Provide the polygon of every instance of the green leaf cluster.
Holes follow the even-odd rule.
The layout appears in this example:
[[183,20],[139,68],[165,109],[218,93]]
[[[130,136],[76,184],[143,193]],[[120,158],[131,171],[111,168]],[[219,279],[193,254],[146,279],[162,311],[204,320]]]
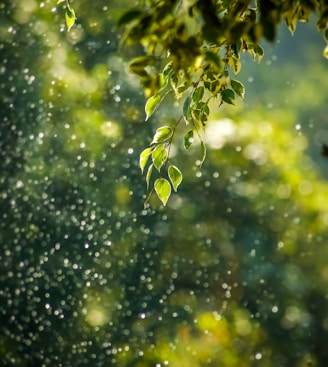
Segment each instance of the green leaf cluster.
[[[162,126],[157,129],[149,147],[143,150],[140,155],[139,162],[139,166],[142,172],[143,173],[147,165],[146,179],[147,189],[149,189],[152,177],[154,172],[153,167],[158,174],[158,177],[153,184],[153,188],[150,193],[145,203],[146,204],[153,191],[155,191],[158,197],[165,206],[171,194],[171,186],[175,192],[180,184],[181,184],[183,176],[178,167],[169,163],[169,152],[174,132],[174,128],[167,126]],[[167,167],[166,173],[167,179],[163,177],[164,170]]]

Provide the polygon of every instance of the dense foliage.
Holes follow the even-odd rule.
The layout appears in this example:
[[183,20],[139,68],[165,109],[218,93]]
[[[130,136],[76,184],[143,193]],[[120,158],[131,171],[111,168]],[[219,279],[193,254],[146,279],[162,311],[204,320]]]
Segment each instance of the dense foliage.
[[[174,129],[180,109],[171,92],[146,124],[144,108],[145,98],[138,80],[129,73],[129,63],[147,50],[137,44],[123,46],[126,39],[118,25],[131,0],[72,1],[70,5],[78,17],[68,33],[65,19],[66,1],[57,6],[54,1],[19,0],[3,1],[0,5],[0,365],[5,367],[192,366],[254,367],[327,367],[327,161],[319,154],[319,143],[328,142],[326,93],[328,81],[324,76],[326,64],[318,57],[322,46],[310,27],[300,29],[301,37],[291,41],[288,34],[280,33],[281,43],[272,51],[267,45],[265,62],[259,65],[246,57],[242,61],[245,66],[237,76],[247,88],[249,97],[232,108],[212,97],[203,140],[207,147],[206,163],[200,169],[202,144],[196,141],[191,146],[180,123],[174,130],[158,130],[157,120],[162,125]],[[171,141],[170,163],[161,167],[170,169],[172,180],[165,176],[173,191],[165,209],[154,194],[149,198],[150,205],[143,209],[145,184],[140,179],[140,152],[144,151],[145,141],[153,142],[154,150],[165,132]],[[181,185],[175,159],[184,169],[184,184]],[[201,89],[191,97],[190,106],[202,94]],[[155,65],[145,71],[156,76]],[[182,96],[181,109],[190,92]]]
[[[118,25],[127,27],[123,39],[123,43],[131,44],[136,43],[142,44],[144,55],[137,57],[130,62],[130,70],[138,76],[141,80],[145,94],[148,98],[145,108],[147,121],[170,92],[174,93],[176,99],[183,101],[182,114],[173,124],[161,126],[157,129],[149,147],[140,154],[140,167],[143,173],[146,167],[146,187],[153,186],[146,203],[154,189],[164,206],[171,194],[171,186],[175,192],[182,181],[183,175],[179,168],[172,164],[170,155],[171,147],[177,127],[181,122],[185,122],[186,130],[183,140],[184,147],[187,151],[196,139],[200,140],[201,154],[198,164],[202,165],[206,157],[206,146],[203,135],[210,112],[211,103],[214,99],[214,105],[219,107],[223,104],[236,104],[236,97],[244,98],[245,86],[233,76],[239,73],[242,65],[240,53],[248,53],[255,59],[261,60],[264,53],[259,43],[263,38],[271,43],[275,41],[279,24],[283,19],[293,34],[299,21],[309,21],[310,13],[317,13],[317,27],[328,42],[328,4],[324,1],[311,0],[295,1],[251,0],[217,1],[206,0],[196,1],[171,0],[169,1],[142,1],[138,6],[130,8],[119,18]],[[66,0],[66,19],[68,31],[75,22],[75,14],[68,1]],[[151,181],[156,170],[155,181]]]

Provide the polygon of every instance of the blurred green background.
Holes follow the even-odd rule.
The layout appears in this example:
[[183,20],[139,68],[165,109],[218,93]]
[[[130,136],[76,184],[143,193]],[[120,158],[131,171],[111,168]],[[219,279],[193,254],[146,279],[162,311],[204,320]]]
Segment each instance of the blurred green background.
[[214,367],[301,367],[328,366],[328,247],[328,185],[327,160],[321,156],[321,143],[328,143],[327,62],[322,56],[323,42],[314,25],[301,24],[293,37],[282,26],[276,46],[264,45],[266,56],[259,65],[245,55],[244,66],[239,78],[246,85],[246,100],[235,107],[215,109],[207,131],[208,157],[201,170],[195,163],[201,154],[197,145],[185,154],[182,142],[183,133],[175,141],[173,158],[184,171],[183,184],[164,209],[155,197],[151,199],[151,208],[143,209],[146,187],[138,166],[139,154],[148,145],[159,122],[168,124],[176,118],[178,106],[170,99],[145,124],[144,99],[139,81],[128,73],[128,61],[142,51],[139,46],[119,47],[121,32],[115,25],[120,15],[133,4],[129,1],[72,1],[79,20],[67,34],[63,5],[56,6],[56,1],[14,0],[0,3],[0,365],[18,367],[59,366]]

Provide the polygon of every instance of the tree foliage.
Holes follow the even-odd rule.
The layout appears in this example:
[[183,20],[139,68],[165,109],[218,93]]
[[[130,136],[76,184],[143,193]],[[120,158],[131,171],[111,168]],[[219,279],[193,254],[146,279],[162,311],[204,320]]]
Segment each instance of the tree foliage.
[[[328,4],[323,0],[261,0],[253,1],[249,0],[217,1],[208,0],[188,1],[180,0],[158,1],[150,0],[139,2],[139,5],[129,9],[119,18],[118,25],[125,28],[122,44],[129,46],[136,43],[142,45],[142,54],[130,61],[130,71],[140,78],[147,101],[145,106],[146,122],[151,117],[166,97],[172,92],[182,107],[181,115],[172,126],[162,126],[156,129],[154,137],[149,147],[142,151],[140,158],[140,167],[143,172],[147,165],[146,176],[147,186],[150,190],[146,203],[154,190],[163,203],[167,203],[167,198],[161,195],[162,191],[150,186],[151,177],[155,175],[155,182],[167,182],[163,177],[171,178],[167,168],[172,167],[170,153],[171,147],[177,127],[184,121],[186,131],[183,142],[187,151],[195,139],[199,141],[201,149],[199,165],[203,165],[206,155],[206,145],[204,139],[204,133],[210,113],[210,108],[226,105],[235,105],[237,97],[243,99],[245,95],[245,88],[242,82],[235,79],[242,66],[241,54],[247,53],[255,60],[261,61],[264,51],[260,44],[261,40],[276,42],[278,24],[284,21],[291,32],[295,32],[298,22],[308,21],[312,12],[317,15],[317,28],[328,42]],[[68,30],[74,24],[75,12],[66,0],[66,18]],[[175,190],[178,185],[170,180]],[[324,55],[328,55],[328,46],[324,51]],[[179,185],[182,179],[182,173],[179,177]]]

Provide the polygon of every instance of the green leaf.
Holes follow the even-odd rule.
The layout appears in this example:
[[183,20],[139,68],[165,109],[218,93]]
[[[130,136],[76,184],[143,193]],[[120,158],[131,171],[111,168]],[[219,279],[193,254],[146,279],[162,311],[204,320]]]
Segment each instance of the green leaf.
[[188,81],[186,81],[184,82],[177,87],[177,93],[179,94],[183,94],[189,87],[190,89],[190,82]]
[[147,171],[146,178],[147,190],[149,187],[150,180],[154,165],[152,164],[151,164],[148,169]]
[[160,96],[158,95],[154,95],[156,96],[151,96],[147,101],[145,106],[146,118],[146,122],[154,112],[158,106],[160,102]]
[[69,32],[70,30],[74,24],[76,19],[75,12],[73,8],[72,8],[68,5],[66,8],[66,22],[68,30]]
[[204,88],[205,87],[201,86],[197,88],[196,89],[193,94],[192,97],[192,99],[194,103],[198,103],[202,98],[204,94]]
[[137,57],[132,60],[129,65],[130,68],[135,68],[133,67],[140,68],[140,67],[144,68],[150,64],[153,59],[153,57],[149,56],[139,56],[141,57]]
[[184,137],[184,146],[186,150],[188,150],[192,144],[193,142],[193,130],[191,130],[187,132]]
[[183,176],[181,172],[176,166],[172,165],[170,165],[168,169],[168,174],[173,187],[174,191],[177,191],[178,186],[181,184]]
[[168,82],[168,80],[163,73],[159,73],[161,74],[158,74],[156,79],[158,84],[158,89],[159,91],[163,90],[166,86]]
[[243,84],[239,81],[235,80],[231,80],[231,86],[233,90],[234,90],[236,94],[242,98],[244,98],[245,94],[245,88]]
[[222,71],[223,69],[223,64],[221,59],[217,54],[210,51],[206,51],[205,54],[206,59],[210,62],[212,67],[213,67],[214,71],[218,73]]
[[169,78],[168,77],[173,69],[173,63],[171,60],[169,63],[164,66],[166,67],[164,67],[162,72],[165,78]]
[[139,165],[141,169],[142,173],[143,173],[145,167],[152,152],[153,148],[147,148],[141,152],[139,161]]
[[202,166],[206,158],[206,146],[204,142],[202,140],[201,142],[201,161],[200,166]]
[[164,145],[158,145],[154,150],[152,153],[152,158],[154,165],[159,172],[161,168],[166,161],[168,156],[167,150],[166,149]]
[[241,62],[239,58],[240,57],[234,56],[230,57],[229,56],[228,63],[229,65],[232,69],[235,75],[239,73],[241,69]]
[[186,121],[188,121],[189,113],[189,109],[191,101],[191,97],[189,95],[185,100],[183,106],[183,116],[185,117]]
[[160,143],[170,138],[171,137],[173,133],[173,129],[171,127],[167,126],[163,126],[159,128],[156,131],[152,141],[151,144],[155,144]]
[[65,0],[58,0],[57,3],[57,5],[61,3],[67,1]]
[[134,9],[133,9],[124,13],[118,21],[118,25],[121,26],[131,22],[142,15],[143,14],[140,10]]
[[223,102],[234,105],[235,98],[235,94],[234,94],[233,90],[229,89],[225,89],[221,91],[221,97]]
[[161,178],[160,178],[155,181],[154,186],[156,192],[159,198],[163,204],[165,206],[171,194],[171,186],[167,179]]
[[260,45],[256,44],[249,44],[249,48],[248,51],[253,57],[255,61],[256,55],[258,58],[258,62],[260,62],[264,55],[264,51],[262,47]]

